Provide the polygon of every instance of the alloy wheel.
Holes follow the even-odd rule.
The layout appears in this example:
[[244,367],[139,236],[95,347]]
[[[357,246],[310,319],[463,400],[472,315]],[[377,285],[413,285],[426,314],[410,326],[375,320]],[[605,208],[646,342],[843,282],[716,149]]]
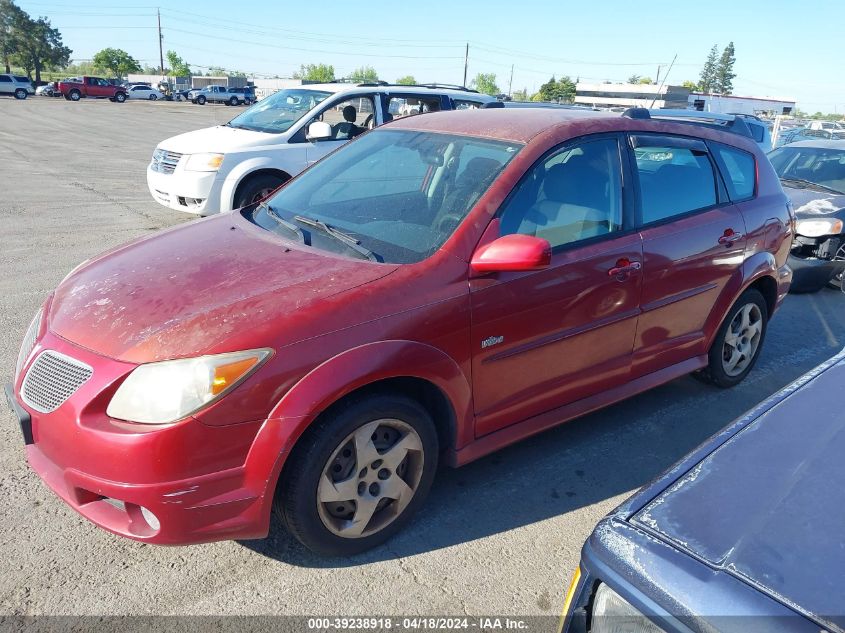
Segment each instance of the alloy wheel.
[[763,326],[763,317],[759,306],[754,303],[748,303],[739,310],[731,321],[725,336],[722,354],[722,366],[727,375],[733,377],[742,374],[756,356],[762,336]]
[[423,473],[424,459],[423,444],[419,435],[413,427],[399,419],[381,419],[365,424],[348,435],[335,449],[322,470],[316,497],[319,517],[329,532],[344,538],[361,538],[379,532],[401,515],[416,494]]

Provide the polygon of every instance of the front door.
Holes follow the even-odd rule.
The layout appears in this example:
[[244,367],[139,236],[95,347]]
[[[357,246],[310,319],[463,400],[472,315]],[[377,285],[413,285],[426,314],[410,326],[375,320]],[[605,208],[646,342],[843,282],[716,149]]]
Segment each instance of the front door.
[[375,127],[378,123],[378,116],[376,111],[374,99],[369,95],[360,95],[340,101],[335,101],[324,107],[314,120],[326,122],[331,126],[332,134],[330,138],[309,142],[307,149],[307,160],[310,165],[367,130]]
[[630,196],[624,195],[621,141],[613,134],[565,144],[537,163],[520,183],[503,206],[498,219],[501,234],[524,233],[547,239],[553,248],[551,267],[541,271],[502,273],[471,279],[473,372],[473,390],[477,437],[627,382],[638,315],[641,284],[642,247],[640,235],[632,229]]
[[632,375],[638,377],[706,353],[704,326],[717,300],[744,259],[746,226],[740,210],[729,201],[706,143],[697,139],[667,135],[635,135],[629,139],[640,192],[640,209],[638,221],[643,239],[643,287],[640,317],[636,341]]

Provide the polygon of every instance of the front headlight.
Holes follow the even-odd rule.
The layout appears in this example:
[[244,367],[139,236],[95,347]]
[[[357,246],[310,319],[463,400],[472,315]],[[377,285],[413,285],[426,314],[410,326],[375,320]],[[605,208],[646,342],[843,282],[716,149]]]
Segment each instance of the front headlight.
[[165,424],[182,419],[217,400],[254,372],[273,353],[268,348],[187,359],[167,361],[139,365],[120,386],[108,405],[107,415],[117,419],[146,424]]
[[224,159],[224,154],[214,153],[198,153],[189,155],[185,164],[184,169],[188,171],[212,172],[218,170]]
[[604,583],[601,583],[596,593],[593,608],[591,622],[591,633],[663,633],[663,629],[660,628]]
[[797,221],[796,228],[796,233],[799,235],[812,238],[830,235],[837,235],[843,232],[843,220],[835,218],[824,218],[820,219],[802,219]]
[[16,382],[25,364],[32,352],[35,346],[38,334],[40,331],[43,312],[43,307],[36,314],[31,322],[29,327],[22,342],[16,365],[15,374],[15,380]]

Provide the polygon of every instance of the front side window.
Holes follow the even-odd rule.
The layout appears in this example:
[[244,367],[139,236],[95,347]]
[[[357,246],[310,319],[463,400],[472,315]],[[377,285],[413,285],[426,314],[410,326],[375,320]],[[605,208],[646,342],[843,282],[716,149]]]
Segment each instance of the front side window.
[[661,146],[639,146],[634,150],[637,173],[640,185],[642,216],[642,223],[647,224],[713,206],[717,203],[716,183],[712,166],[705,149],[697,149],[693,147]]
[[[247,216],[256,224],[289,239],[303,241],[310,246],[350,256],[390,263],[416,263],[433,254],[450,236],[506,165],[521,148],[519,144],[463,136],[385,129],[366,135],[316,164]],[[461,156],[465,151],[473,155],[460,172]],[[347,237],[331,236],[325,225]]]
[[534,167],[517,187],[501,213],[501,234],[519,233],[533,235],[548,240],[553,248],[617,231],[622,228],[622,191],[621,168],[618,143],[615,138],[582,142],[555,153]]
[[334,93],[329,92],[296,88],[281,90],[268,97],[261,100],[230,121],[228,125],[236,128],[262,132],[279,134],[285,132],[289,129],[315,107]]
[[316,119],[328,123],[332,129],[332,134],[329,140],[349,140],[375,126],[375,110],[373,98],[369,96],[359,96],[333,104],[321,112]]
[[795,187],[820,187],[838,193],[845,193],[845,149],[785,146],[771,152],[768,156],[778,176],[789,185]]

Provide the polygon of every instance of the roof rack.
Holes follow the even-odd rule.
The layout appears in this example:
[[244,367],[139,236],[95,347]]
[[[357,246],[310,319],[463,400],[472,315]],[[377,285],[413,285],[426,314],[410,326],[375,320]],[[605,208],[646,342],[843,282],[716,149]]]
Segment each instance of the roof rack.
[[422,84],[415,84],[419,87],[432,88],[440,88],[458,90],[468,92],[478,93],[478,91],[461,85],[440,83],[426,83]]
[[650,109],[638,107],[631,107],[622,113],[623,117],[640,120],[652,119],[663,120],[670,120],[680,123],[713,127],[734,133],[754,140],[754,136],[743,116],[739,115],[706,112],[694,110],[660,109]]

